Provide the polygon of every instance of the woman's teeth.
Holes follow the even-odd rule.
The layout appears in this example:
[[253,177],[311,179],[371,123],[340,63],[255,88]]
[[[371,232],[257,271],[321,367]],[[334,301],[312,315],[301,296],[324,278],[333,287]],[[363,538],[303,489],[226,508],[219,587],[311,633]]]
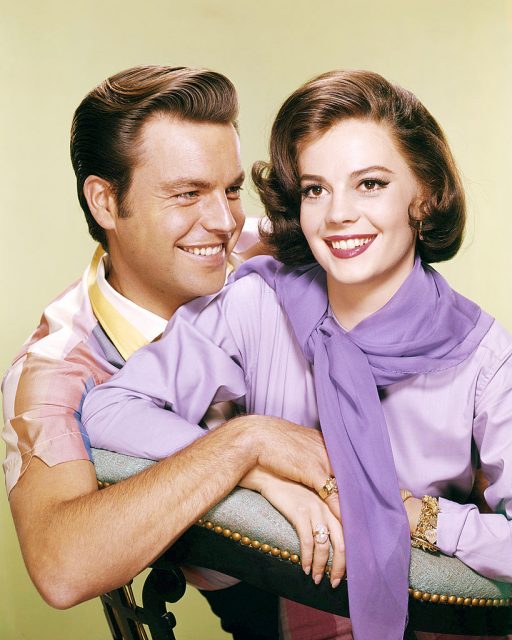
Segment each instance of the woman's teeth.
[[335,249],[339,249],[344,250],[351,249],[368,244],[373,238],[353,238],[353,239],[334,241],[331,242],[332,247]]

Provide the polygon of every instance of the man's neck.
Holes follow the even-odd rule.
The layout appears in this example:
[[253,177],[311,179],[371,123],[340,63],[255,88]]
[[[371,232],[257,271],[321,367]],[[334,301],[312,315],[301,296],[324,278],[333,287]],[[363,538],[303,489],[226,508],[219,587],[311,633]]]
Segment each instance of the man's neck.
[[181,305],[173,302],[165,303],[161,300],[155,301],[154,297],[149,293],[145,287],[139,286],[132,284],[127,284],[126,279],[122,278],[113,267],[110,258],[107,253],[105,260],[105,278],[108,283],[117,293],[138,306],[154,314],[167,321],[173,316],[175,312]]

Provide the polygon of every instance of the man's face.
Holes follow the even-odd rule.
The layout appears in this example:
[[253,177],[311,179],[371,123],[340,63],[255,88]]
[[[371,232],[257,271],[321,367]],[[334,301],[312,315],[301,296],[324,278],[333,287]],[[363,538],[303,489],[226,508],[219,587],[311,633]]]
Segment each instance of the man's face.
[[138,160],[132,171],[132,181],[124,202],[124,212],[129,216],[116,218],[114,229],[108,231],[109,252],[111,260],[109,282],[124,296],[165,318],[169,318],[180,305],[197,297],[219,291],[225,280],[227,260],[237,241],[244,219],[240,198],[240,190],[243,179],[239,150],[239,139],[232,125],[184,121],[165,115],[158,115],[150,119],[144,126],[141,133]]

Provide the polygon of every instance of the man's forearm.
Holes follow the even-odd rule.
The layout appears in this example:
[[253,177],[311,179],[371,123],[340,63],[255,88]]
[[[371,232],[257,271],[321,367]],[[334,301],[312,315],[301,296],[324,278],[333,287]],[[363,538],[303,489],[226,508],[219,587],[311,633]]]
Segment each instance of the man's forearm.
[[271,472],[319,490],[331,471],[321,434],[316,430],[302,427],[281,419],[265,416],[243,416],[234,419],[167,459],[123,482],[98,492],[93,467],[86,461],[76,461],[49,467],[35,458],[11,494],[11,505],[25,561],[34,583],[47,602],[56,607],[64,608],[118,587],[131,579],[141,571],[213,505],[233,489],[250,468],[258,464]]
[[194,522],[233,488],[244,474],[256,463],[259,448],[254,440],[254,429],[245,429],[244,419],[240,418],[202,438],[187,448],[132,478],[98,492],[93,470],[89,462],[77,461],[50,468],[36,458],[11,494],[11,505],[27,567],[37,587],[45,599],[55,607],[67,607],[122,585],[134,577],[169,546]]

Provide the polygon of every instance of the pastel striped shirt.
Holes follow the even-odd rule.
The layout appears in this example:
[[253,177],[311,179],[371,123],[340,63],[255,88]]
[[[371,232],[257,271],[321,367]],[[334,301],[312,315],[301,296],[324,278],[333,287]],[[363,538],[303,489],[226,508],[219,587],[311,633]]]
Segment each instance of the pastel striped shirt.
[[[157,338],[165,328],[167,320],[137,305],[114,290],[105,279],[105,253],[99,246],[93,259],[80,280],[73,284],[45,308],[37,328],[22,347],[4,378],[2,386],[4,418],[3,438],[6,444],[6,457],[3,464],[8,494],[26,470],[34,456],[51,466],[67,461],[91,459],[89,439],[81,421],[81,413],[84,397],[92,387],[108,380],[134,351]],[[190,425],[176,415],[174,423],[185,428],[176,428],[176,440],[167,455],[185,446],[204,433],[204,429],[196,425]],[[257,219],[248,217],[237,245],[237,251],[244,251],[257,241]],[[142,454],[149,458],[156,458],[151,442]],[[237,264],[240,258],[234,253],[232,263]]]

